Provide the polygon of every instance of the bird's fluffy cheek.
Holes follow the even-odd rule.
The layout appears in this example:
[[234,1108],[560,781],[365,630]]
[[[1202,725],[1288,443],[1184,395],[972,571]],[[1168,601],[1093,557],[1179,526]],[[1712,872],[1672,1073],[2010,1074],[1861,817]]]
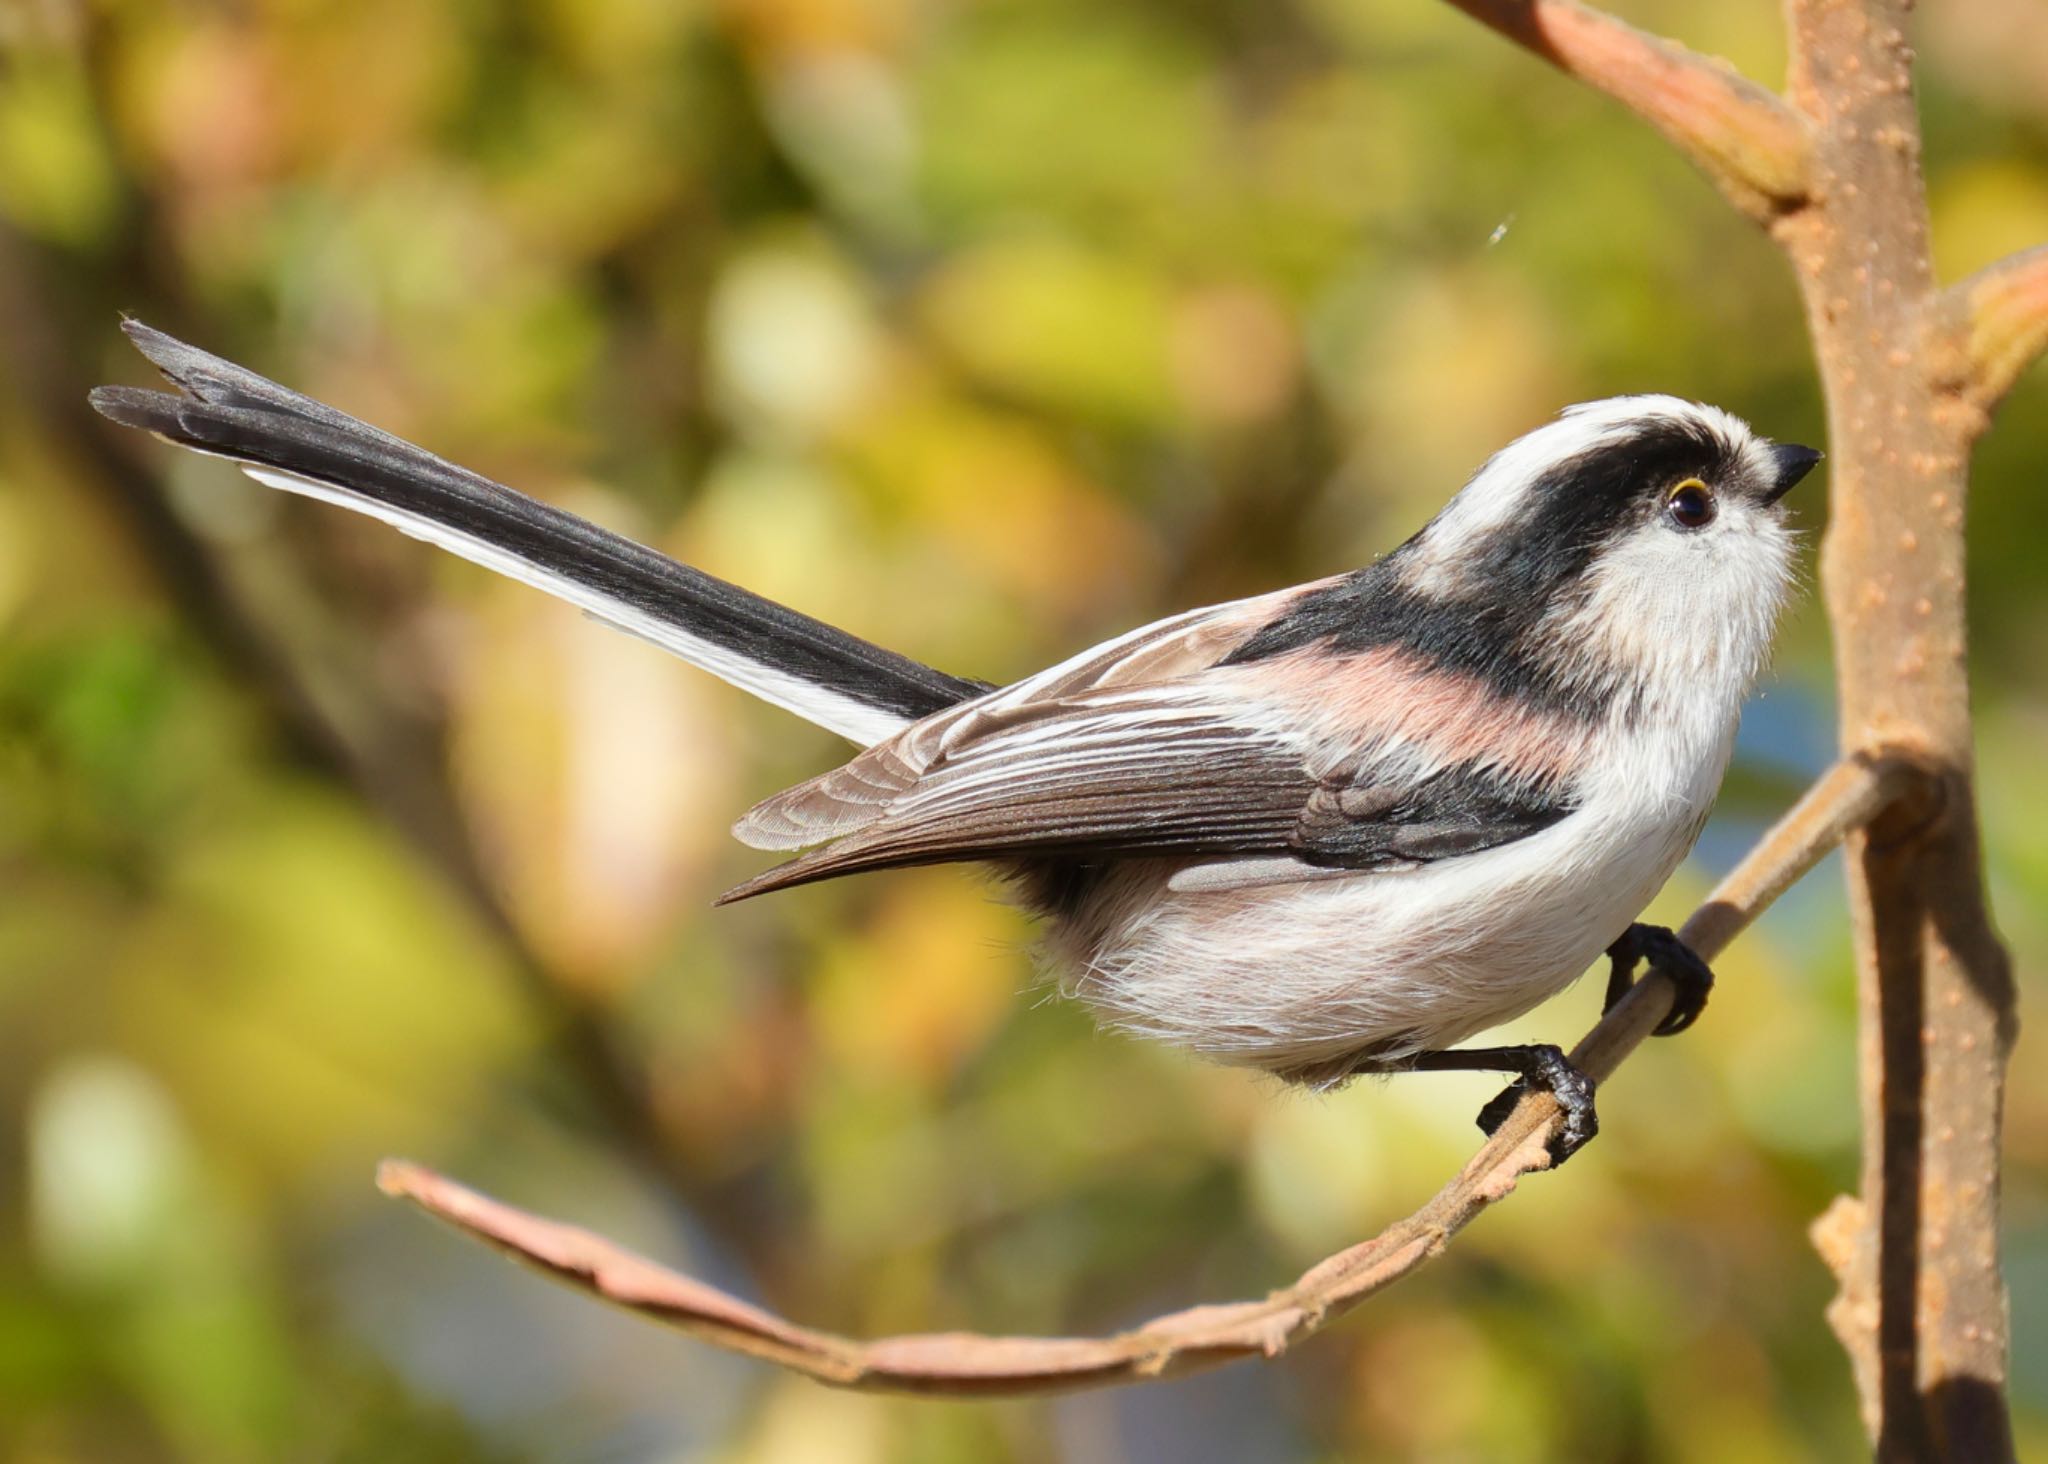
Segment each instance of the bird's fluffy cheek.
[[1557,632],[1565,644],[1578,644],[1625,677],[1646,679],[1649,687],[1699,688],[1704,681],[1723,687],[1732,699],[1742,695],[1764,660],[1789,581],[1790,536],[1779,524],[1729,523],[1710,535],[1684,536],[1659,529],[1631,537],[1604,554],[1589,575],[1585,598],[1562,616]]

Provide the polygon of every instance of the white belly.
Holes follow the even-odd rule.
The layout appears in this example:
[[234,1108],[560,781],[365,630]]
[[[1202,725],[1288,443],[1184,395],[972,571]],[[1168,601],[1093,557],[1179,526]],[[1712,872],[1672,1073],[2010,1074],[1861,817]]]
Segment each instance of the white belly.
[[1237,890],[1176,892],[1166,886],[1178,862],[1137,862],[1114,871],[1054,941],[1067,992],[1090,1003],[1108,1023],[1143,1036],[1187,1046],[1221,1060],[1311,1082],[1340,1078],[1363,1055],[1386,1060],[1447,1047],[1523,1013],[1572,982],[1627,928],[1675,869],[1695,839],[1726,760],[1724,756],[1661,788],[1625,778],[1549,829],[1499,848],[1419,868]]

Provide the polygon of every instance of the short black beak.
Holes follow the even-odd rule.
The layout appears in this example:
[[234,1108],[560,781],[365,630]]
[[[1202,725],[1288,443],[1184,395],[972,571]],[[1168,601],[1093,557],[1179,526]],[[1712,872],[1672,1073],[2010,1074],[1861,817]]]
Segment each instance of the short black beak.
[[1772,503],[1776,502],[1805,477],[1824,456],[1820,451],[1798,444],[1778,444],[1769,449],[1776,468],[1776,479],[1764,501]]

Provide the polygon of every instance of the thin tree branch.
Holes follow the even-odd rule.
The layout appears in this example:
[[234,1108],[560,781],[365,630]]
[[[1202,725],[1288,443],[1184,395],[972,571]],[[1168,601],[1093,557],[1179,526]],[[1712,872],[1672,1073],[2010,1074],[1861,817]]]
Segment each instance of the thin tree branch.
[[1935,317],[1958,388],[1987,418],[2020,376],[2048,347],[2048,244],[2012,255],[1947,288],[1935,298]]
[[[1260,1300],[1189,1308],[1107,1338],[1039,1338],[957,1334],[908,1335],[863,1342],[800,1326],[623,1249],[591,1232],[514,1209],[414,1164],[389,1160],[379,1169],[379,1186],[558,1280],[721,1347],[769,1361],[829,1384],[868,1390],[957,1395],[1053,1392],[1170,1377],[1250,1356],[1275,1356],[1441,1253],[1462,1228],[1513,1190],[1521,1174],[1549,1166],[1546,1144],[1559,1111],[1548,1094],[1531,1093],[1458,1175],[1426,1205],[1373,1238],[1319,1262],[1291,1285]],[[1900,757],[1867,753],[1844,759],[1823,776],[1694,913],[1680,933],[1696,950],[1710,959],[1848,834],[1925,786],[1916,762]],[[1654,969],[1579,1043],[1572,1060],[1599,1082],[1649,1037],[1668,1012],[1676,989]]]
[[1712,180],[1739,210],[1763,223],[1801,207],[1808,197],[1809,126],[1781,97],[1738,74],[1726,61],[1701,55],[1672,40],[1643,32],[1608,14],[1570,0],[1450,0],[1458,8],[1566,72],[1619,100],[1669,139]]

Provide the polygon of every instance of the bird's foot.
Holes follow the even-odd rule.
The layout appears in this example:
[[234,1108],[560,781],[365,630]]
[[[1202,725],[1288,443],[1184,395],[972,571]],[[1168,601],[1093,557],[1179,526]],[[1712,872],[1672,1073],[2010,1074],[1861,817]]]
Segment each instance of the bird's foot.
[[1563,1111],[1563,1121],[1548,1143],[1552,1167],[1560,1165],[1597,1134],[1599,1128],[1592,1081],[1555,1044],[1452,1050],[1419,1054],[1410,1064],[1414,1070],[1487,1070],[1519,1073],[1518,1080],[1486,1105],[1477,1116],[1478,1127],[1491,1136],[1528,1092],[1548,1091]]
[[1704,1009],[1716,978],[1709,965],[1669,928],[1636,922],[1607,951],[1611,966],[1603,1012],[1611,1009],[1633,988],[1635,966],[1644,961],[1671,979],[1675,993],[1671,1009],[1652,1035],[1673,1036],[1691,1027]]
[[1517,1050],[1528,1054],[1529,1067],[1520,1078],[1480,1110],[1476,1124],[1489,1136],[1497,1130],[1525,1095],[1534,1089],[1548,1091],[1559,1104],[1564,1120],[1547,1145],[1553,1169],[1562,1164],[1599,1132],[1593,1082],[1554,1044],[1540,1044]]

